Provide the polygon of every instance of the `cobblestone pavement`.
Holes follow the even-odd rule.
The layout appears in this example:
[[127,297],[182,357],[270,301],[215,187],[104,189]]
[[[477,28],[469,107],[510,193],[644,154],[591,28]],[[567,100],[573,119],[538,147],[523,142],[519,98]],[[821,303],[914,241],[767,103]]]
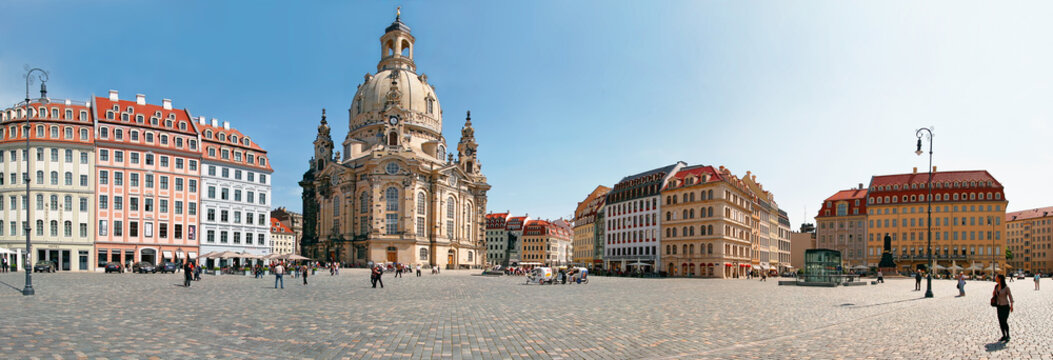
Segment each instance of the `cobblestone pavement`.
[[994,309],[988,306],[992,282],[969,281],[967,297],[957,299],[953,281],[933,281],[936,299],[922,299],[910,280],[889,280],[886,284],[835,288],[778,287],[776,281],[734,280],[593,278],[589,285],[527,286],[523,277],[482,277],[466,271],[400,278],[384,275],[385,289],[371,289],[365,270],[345,270],[336,278],[319,272],[305,287],[300,279],[285,278],[285,290],[273,288],[273,277],[208,276],[184,289],[180,274],[34,274],[36,297],[21,296],[23,273],[0,273],[0,358],[134,359],[145,358],[239,358],[492,359],[551,358],[559,359],[722,358],[822,359],[839,358],[910,359],[1053,359],[1053,282],[1045,279],[1047,289],[1034,292],[1032,280],[1011,282],[1018,306],[1010,318],[1013,340],[1005,346],[994,342],[1000,336]]

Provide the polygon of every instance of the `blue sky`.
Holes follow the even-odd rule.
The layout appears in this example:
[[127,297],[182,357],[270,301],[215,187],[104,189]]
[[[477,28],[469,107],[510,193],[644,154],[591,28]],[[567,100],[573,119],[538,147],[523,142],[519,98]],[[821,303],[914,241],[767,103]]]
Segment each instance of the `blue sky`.
[[613,185],[620,177],[679,161],[729,167],[738,175],[753,171],[796,225],[814,214],[822,200],[838,190],[869,182],[871,175],[910,172],[915,165],[924,171],[928,159],[913,155],[916,128],[935,125],[935,163],[941,170],[987,169],[1005,185],[1010,210],[1053,205],[1051,152],[1047,151],[1053,110],[1053,22],[1050,2],[908,1],[757,1],[655,2],[599,1],[550,2],[416,1],[220,2],[46,1],[0,3],[0,77],[0,103],[11,105],[24,97],[24,63],[51,71],[50,95],[84,100],[116,88],[126,100],[141,92],[154,104],[167,97],[193,113],[230,122],[269,150],[274,169],[274,204],[300,209],[298,181],[306,168],[321,108],[327,108],[337,143],[345,136],[349,103],[364,74],[375,72],[380,52],[379,37],[399,6],[416,39],[415,58],[419,72],[427,73],[443,107],[447,143],[456,144],[466,109],[472,111],[483,169],[491,184],[489,209],[554,218],[567,215],[597,185]]

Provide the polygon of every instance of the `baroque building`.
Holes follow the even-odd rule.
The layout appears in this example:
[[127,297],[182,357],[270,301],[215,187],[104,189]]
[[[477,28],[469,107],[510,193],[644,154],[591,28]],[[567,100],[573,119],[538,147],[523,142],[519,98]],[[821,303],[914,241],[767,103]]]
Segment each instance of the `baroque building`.
[[853,189],[842,190],[825,199],[816,218],[816,242],[818,248],[835,250],[840,251],[846,268],[861,266],[868,266],[867,249],[867,201],[866,196],[868,191],[860,183],[857,188]]
[[1013,212],[1006,214],[1007,249],[1010,250],[1011,258],[1007,257],[1008,264],[1007,269],[1013,271],[1021,271],[1029,273],[1047,273],[1053,270],[1053,221],[1053,207],[1039,208]]
[[[215,118],[208,122],[205,117],[199,117],[197,125],[202,141],[201,208],[205,215],[201,222],[201,233],[200,250],[201,254],[230,251],[255,255],[270,255],[273,247],[268,238],[274,232],[270,230],[269,200],[271,193],[271,175],[273,171],[267,160],[267,152],[249,137],[232,127],[225,121],[220,124]],[[204,263],[211,268],[216,265],[214,258]],[[237,264],[246,264],[240,259],[236,259]]]
[[304,232],[301,244],[304,256],[320,260],[359,264],[396,262],[450,268],[478,268],[485,263],[484,220],[489,185],[481,171],[470,113],[466,118],[456,150],[456,156],[447,153],[447,144],[442,132],[442,110],[434,89],[425,74],[417,72],[413,51],[415,39],[407,25],[398,16],[380,38],[381,57],[375,74],[365,74],[363,83],[359,85],[348,110],[349,130],[342,144],[342,152],[335,150],[324,109],[314,145],[314,155],[300,184],[303,188]]
[[572,261],[576,264],[593,268],[598,257],[602,252],[602,236],[597,234],[597,218],[605,203],[607,194],[611,189],[605,186],[600,185],[589,194],[575,209],[573,251]]
[[[25,102],[0,112],[0,220],[0,247],[12,249],[22,253],[25,249],[25,230],[31,228],[33,247],[32,261],[52,261],[58,271],[83,271],[95,269],[89,258],[94,238],[95,199],[93,195],[95,159],[93,121],[90,115],[91,102],[49,101],[42,86],[41,98],[30,101],[27,112]],[[31,185],[32,199],[24,198],[27,180]],[[30,152],[25,152],[26,136],[30,138]],[[30,220],[25,218],[27,207],[31,212]],[[9,258],[9,264],[16,264],[15,258]],[[28,132],[24,127],[28,120],[30,124]]]

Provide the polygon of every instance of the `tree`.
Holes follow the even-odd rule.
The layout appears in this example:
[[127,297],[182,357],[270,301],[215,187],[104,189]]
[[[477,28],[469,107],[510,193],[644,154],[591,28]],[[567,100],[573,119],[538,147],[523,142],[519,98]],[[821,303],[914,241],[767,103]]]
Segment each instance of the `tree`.
[[1005,252],[1006,261],[1007,260],[1011,260],[1013,259],[1013,255],[1010,249],[1006,249]]

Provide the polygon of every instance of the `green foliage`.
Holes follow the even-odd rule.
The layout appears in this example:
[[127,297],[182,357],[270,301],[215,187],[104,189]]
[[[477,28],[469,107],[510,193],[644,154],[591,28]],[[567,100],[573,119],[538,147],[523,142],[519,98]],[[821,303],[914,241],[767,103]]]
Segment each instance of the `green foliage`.
[[1007,260],[1011,260],[1013,259],[1013,255],[1011,250],[1010,249],[1006,249],[1005,252],[1005,256]]

